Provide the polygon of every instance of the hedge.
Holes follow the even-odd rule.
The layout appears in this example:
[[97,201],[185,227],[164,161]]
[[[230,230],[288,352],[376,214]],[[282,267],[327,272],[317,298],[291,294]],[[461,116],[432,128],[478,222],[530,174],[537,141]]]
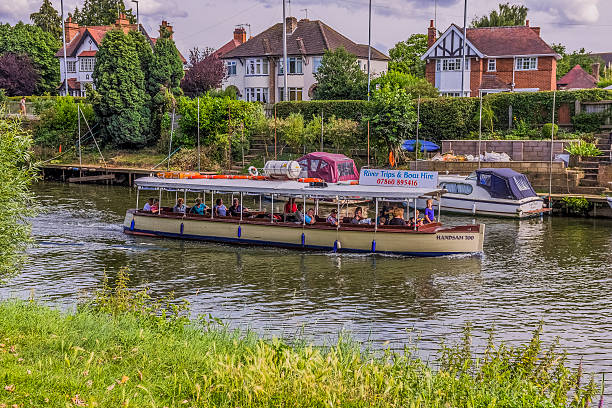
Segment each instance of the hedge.
[[[422,99],[420,111],[420,136],[427,140],[438,141],[448,139],[463,139],[471,132],[478,130],[479,98],[464,98],[440,97],[438,98]],[[495,114],[495,128],[500,129],[508,129],[508,120],[509,106],[512,106],[512,115],[518,120],[524,120],[530,127],[539,127],[543,124],[551,122],[551,109],[553,97],[553,91],[534,92],[499,93],[486,95],[483,99],[485,104],[490,104]],[[315,101],[281,102],[276,104],[277,115],[282,118],[287,117],[291,113],[301,113],[306,121],[314,115],[320,116],[322,110],[325,118],[334,115],[339,118],[361,121],[366,114],[371,105],[368,101],[361,100],[349,101]],[[573,116],[575,111],[574,101],[591,101],[612,100],[612,90],[596,89],[591,89],[572,91],[557,91],[555,104],[557,111],[562,104],[568,104],[570,109],[570,115]]]

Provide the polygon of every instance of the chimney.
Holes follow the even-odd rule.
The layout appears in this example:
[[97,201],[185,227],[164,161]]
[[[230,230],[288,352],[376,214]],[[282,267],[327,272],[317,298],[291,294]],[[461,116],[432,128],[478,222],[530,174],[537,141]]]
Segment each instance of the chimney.
[[531,30],[535,32],[535,33],[539,38],[540,34],[540,27],[530,27]]
[[529,19],[527,19],[525,25],[525,26],[529,27],[530,23]]
[[596,82],[599,82],[599,75],[600,67],[600,63],[593,63],[592,66],[592,76],[595,78]]
[[286,20],[286,26],[287,34],[292,34],[295,30],[297,27],[297,18],[293,17],[287,17]]
[[432,46],[435,43],[436,39],[436,29],[434,25],[434,20],[430,20],[430,25],[428,29],[427,40],[427,42],[428,48]]
[[117,27],[128,26],[130,23],[125,14],[123,13],[121,13],[115,23],[115,24]]
[[170,26],[166,20],[163,20],[161,24],[159,32],[160,32],[160,38],[164,36],[164,34],[162,33],[166,32],[169,34],[169,38],[172,39],[173,39],[173,28],[171,25]]
[[66,43],[70,43],[75,37],[79,31],[79,25],[76,23],[72,22],[72,17],[68,17],[68,18],[65,22],[65,37]]
[[234,30],[233,35],[234,40],[239,42],[241,44],[247,41],[247,36],[246,29],[243,27],[239,27]]

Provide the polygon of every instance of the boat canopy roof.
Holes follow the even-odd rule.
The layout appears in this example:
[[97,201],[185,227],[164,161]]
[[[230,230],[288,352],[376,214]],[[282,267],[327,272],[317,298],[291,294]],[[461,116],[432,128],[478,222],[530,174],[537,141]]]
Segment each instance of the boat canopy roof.
[[537,196],[537,195],[526,176],[509,168],[481,168],[476,171],[478,185],[488,190],[492,197],[497,198],[513,198],[519,200],[525,198]]
[[427,196],[435,196],[440,194],[445,190],[426,188],[412,188],[396,186],[380,186],[337,184],[330,184],[326,187],[313,187],[309,184],[291,180],[259,180],[237,179],[169,179],[153,177],[141,177],[133,182],[141,189],[185,190],[195,192],[219,192],[234,193],[241,192],[251,194],[277,194],[291,196],[310,196],[334,198],[339,197],[346,198],[350,197],[387,199],[392,200],[402,200]]

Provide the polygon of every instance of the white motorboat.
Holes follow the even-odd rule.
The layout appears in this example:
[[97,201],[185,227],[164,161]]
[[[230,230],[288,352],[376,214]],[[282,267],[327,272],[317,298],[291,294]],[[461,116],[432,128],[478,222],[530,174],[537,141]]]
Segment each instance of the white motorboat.
[[[482,168],[474,172],[468,177],[454,175],[439,175],[439,187],[448,191],[443,196],[442,211],[447,212],[487,216],[507,217],[520,219],[537,216],[549,210],[544,207],[544,200],[537,195],[526,176],[508,168]],[[425,200],[421,199],[417,201],[417,208],[425,208]],[[434,202],[435,209],[438,203]]]

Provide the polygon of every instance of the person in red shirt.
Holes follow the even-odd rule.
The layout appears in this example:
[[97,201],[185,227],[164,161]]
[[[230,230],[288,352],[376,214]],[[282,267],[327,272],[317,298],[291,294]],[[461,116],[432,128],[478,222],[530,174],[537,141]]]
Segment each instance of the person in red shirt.
[[290,198],[287,202],[284,207],[284,214],[286,215],[295,213],[297,210],[297,205],[295,204],[295,200],[294,198]]

